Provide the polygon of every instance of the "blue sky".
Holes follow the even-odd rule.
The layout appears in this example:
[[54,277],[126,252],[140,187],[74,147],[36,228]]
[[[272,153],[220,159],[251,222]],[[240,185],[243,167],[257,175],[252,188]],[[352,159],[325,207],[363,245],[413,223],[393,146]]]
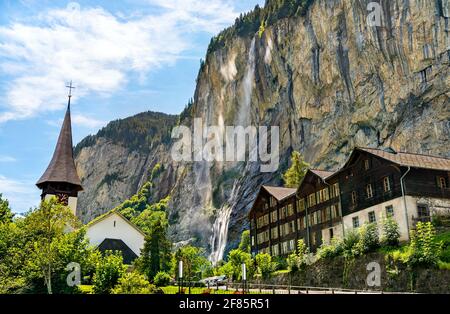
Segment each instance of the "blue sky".
[[253,8],[256,4],[263,5],[264,0],[150,0],[96,1],[0,0],[0,192],[8,198],[15,212],[23,212],[38,204],[40,191],[34,185],[47,166],[53,152],[67,101],[65,84],[72,79],[77,88],[74,92],[72,112],[74,143],[78,142],[87,135],[95,133],[109,121],[150,110],[175,114],[181,112],[189,98],[193,96],[200,60],[204,56],[211,37],[222,29],[232,24],[236,16]]

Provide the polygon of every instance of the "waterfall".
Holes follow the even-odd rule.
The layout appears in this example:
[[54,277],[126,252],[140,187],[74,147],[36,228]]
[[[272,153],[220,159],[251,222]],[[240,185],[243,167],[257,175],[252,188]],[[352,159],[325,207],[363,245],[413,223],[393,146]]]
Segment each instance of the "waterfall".
[[[212,235],[210,239],[211,248],[210,261],[212,261],[214,265],[219,261],[223,259],[223,257],[227,241],[229,222],[233,207],[228,205],[237,199],[237,192],[239,189],[238,181],[235,181],[231,195],[227,203],[220,208],[213,226]],[[255,36],[252,40],[249,51],[246,72],[242,84],[242,88],[243,96],[240,102],[240,106],[237,118],[236,119],[237,124],[245,127],[250,125],[251,121],[251,100],[254,84],[255,66],[256,68],[255,55]]]

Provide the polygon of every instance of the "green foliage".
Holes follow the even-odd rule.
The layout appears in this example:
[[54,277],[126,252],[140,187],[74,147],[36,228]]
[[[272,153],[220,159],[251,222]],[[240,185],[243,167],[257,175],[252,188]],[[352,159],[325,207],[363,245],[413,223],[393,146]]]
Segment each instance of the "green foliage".
[[316,256],[317,254],[318,259],[329,259],[337,257],[343,254],[344,250],[344,248],[343,241],[337,238],[333,238],[330,244],[322,244],[320,248],[317,251]]
[[442,250],[442,242],[439,243],[435,241],[436,233],[434,226],[429,222],[425,223],[419,222],[416,226],[416,230],[411,230],[411,239],[409,247],[410,255],[408,262],[410,266],[437,266]]
[[168,273],[164,272],[158,272],[155,276],[153,280],[153,283],[158,287],[162,287],[167,286],[171,283],[172,279],[172,278]]
[[12,222],[14,215],[12,212],[7,199],[3,199],[3,197],[1,193],[0,194],[0,224],[3,223],[7,223]]
[[228,258],[228,262],[231,266],[233,270],[232,275],[233,280],[241,280],[242,276],[242,264],[245,263],[247,270],[247,279],[252,279],[256,271],[255,265],[252,260],[251,254],[243,251],[239,249],[236,249],[229,252]]
[[280,20],[286,18],[305,15],[307,10],[314,0],[267,0],[263,9],[257,5],[255,6],[254,10],[245,14],[241,14],[235,21],[234,25],[224,30],[216,36],[212,38],[208,50],[208,54],[212,53],[216,50],[227,46],[227,44],[237,36],[244,37],[253,36],[256,32],[261,37],[265,29]]
[[205,264],[211,263],[204,257],[204,249],[188,245],[178,249],[175,253],[172,258],[172,265],[171,270],[177,279],[178,277],[178,273],[179,261],[182,260],[183,262],[183,276],[184,280],[189,281],[199,281],[202,277],[202,270]]
[[97,263],[95,273],[93,279],[93,291],[97,294],[107,294],[111,293],[111,290],[115,287],[119,280],[126,272],[126,267],[123,263],[123,259],[121,253],[106,252],[104,257]]
[[112,294],[153,294],[155,290],[155,286],[151,284],[146,280],[144,276],[135,272],[130,272],[132,273],[127,273],[118,280],[118,283],[111,291]]
[[397,223],[394,219],[390,218],[386,218],[388,219],[383,220],[382,227],[382,233],[381,242],[383,246],[389,246],[396,247],[399,245],[400,233],[399,227]]
[[442,252],[440,257],[441,261],[448,263],[450,263],[450,232],[446,232],[436,235],[435,240],[436,243],[441,243],[442,245]]
[[250,240],[250,230],[246,230],[242,233],[241,238],[241,240],[238,249],[244,252],[249,253],[250,253],[251,249]]
[[298,270],[302,270],[308,265],[309,261],[310,254],[309,249],[306,245],[303,239],[299,239],[297,245],[297,250],[289,255],[287,259],[288,269],[292,272],[294,272]]
[[353,254],[356,256],[365,254],[376,250],[380,246],[377,224],[373,223],[368,224],[366,223],[358,229],[359,233],[359,240],[357,244],[353,248]]
[[29,255],[27,262],[27,271],[32,274],[37,278],[43,279],[49,295],[53,293],[52,284],[52,279],[55,275],[56,271],[65,267],[63,261],[60,257],[60,252],[64,245],[68,236],[65,231],[68,228],[76,229],[79,223],[68,207],[61,205],[57,199],[54,197],[49,200],[42,202],[39,208],[29,213],[25,219],[25,225],[32,239]]
[[133,222],[137,224],[146,234],[144,247],[139,258],[136,262],[137,268],[149,278],[153,278],[159,271],[169,271],[170,269],[172,244],[168,237],[168,222],[165,211],[152,211],[151,209],[147,209],[138,216]]
[[95,145],[98,139],[103,138],[110,140],[115,143],[120,144],[132,151],[138,151],[143,153],[147,153],[161,143],[166,144],[170,142],[171,136],[171,131],[177,122],[178,116],[152,112],[145,112],[132,117],[111,122],[105,127],[100,130],[95,136],[88,136],[78,144],[74,150],[74,155],[78,155],[83,148]]
[[264,253],[260,253],[255,256],[256,265],[258,273],[261,275],[264,280],[269,279],[276,268],[276,263],[272,261],[272,258],[270,254]]
[[343,243],[343,255],[346,257],[354,256],[355,252],[354,248],[356,247],[359,242],[359,234],[357,230],[352,230],[348,232],[347,232],[345,236],[342,245]]
[[292,163],[291,167],[287,170],[283,176],[283,178],[286,187],[295,188],[299,186],[307,172],[310,165],[306,163],[300,153],[294,150],[291,157],[291,163]]

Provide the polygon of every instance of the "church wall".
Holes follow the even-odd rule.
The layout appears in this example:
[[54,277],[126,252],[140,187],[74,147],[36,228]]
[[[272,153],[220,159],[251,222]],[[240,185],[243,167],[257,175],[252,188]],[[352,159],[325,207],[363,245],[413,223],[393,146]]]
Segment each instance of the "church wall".
[[102,243],[106,239],[113,239],[122,240],[136,255],[140,256],[141,250],[144,245],[144,236],[134,228],[120,216],[116,214],[113,214],[94,224],[88,227],[87,232],[87,236],[91,244],[96,246]]

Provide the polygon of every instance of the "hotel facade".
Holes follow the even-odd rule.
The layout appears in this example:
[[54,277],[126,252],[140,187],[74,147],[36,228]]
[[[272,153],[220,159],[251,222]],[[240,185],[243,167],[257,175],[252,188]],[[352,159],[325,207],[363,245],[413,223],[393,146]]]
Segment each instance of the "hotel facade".
[[302,238],[313,252],[324,243],[329,243],[335,237],[342,238],[346,232],[358,228],[366,223],[376,223],[381,227],[380,222],[387,217],[391,217],[399,224],[401,242],[409,240],[410,230],[414,228],[417,221],[430,221],[433,215],[450,215],[450,159],[439,157],[399,152],[395,152],[391,149],[355,148],[344,166],[336,172],[309,169],[298,189],[266,186],[262,186],[249,213],[252,254],[268,253],[274,256],[286,256],[296,249],[297,241]]

